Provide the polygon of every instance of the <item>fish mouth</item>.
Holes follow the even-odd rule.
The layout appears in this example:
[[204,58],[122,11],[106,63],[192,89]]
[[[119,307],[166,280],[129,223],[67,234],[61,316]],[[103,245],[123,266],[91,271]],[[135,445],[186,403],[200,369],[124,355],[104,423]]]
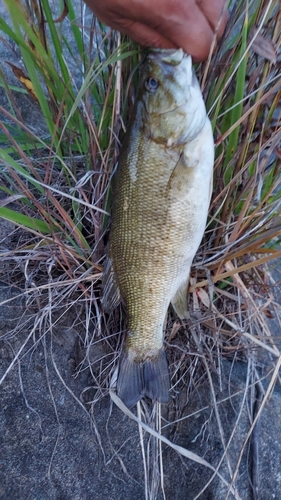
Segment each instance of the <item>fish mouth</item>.
[[172,66],[176,66],[180,64],[183,60],[183,59],[188,57],[191,58],[191,56],[183,51],[184,50],[180,48],[178,49],[167,49],[155,48],[153,47],[149,49],[148,58],[159,59],[163,62],[167,64]]

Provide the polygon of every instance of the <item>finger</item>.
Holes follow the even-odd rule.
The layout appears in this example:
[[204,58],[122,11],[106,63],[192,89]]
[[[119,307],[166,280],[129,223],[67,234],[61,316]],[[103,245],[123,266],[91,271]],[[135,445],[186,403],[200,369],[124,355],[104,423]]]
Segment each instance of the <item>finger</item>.
[[117,23],[113,27],[128,36],[133,40],[141,45],[148,47],[165,48],[179,48],[179,46],[170,40],[154,29],[140,22],[122,19]]
[[[138,13],[141,17],[142,23],[148,25],[168,40],[177,47],[181,47],[186,52],[192,55],[194,59],[199,61],[207,59],[213,39],[213,29],[204,14],[194,0],[187,1],[185,0],[172,0],[164,2],[157,0],[153,0],[153,15],[148,16],[149,9],[147,7],[148,0],[141,2]],[[133,11],[129,17],[133,18]]]
[[165,37],[172,41],[178,47],[180,47],[198,61],[201,61],[207,59],[213,39],[213,30],[205,17],[197,5],[192,6],[192,17],[191,17],[189,8],[184,8],[175,15],[172,14],[169,21],[158,27],[158,29],[161,34],[165,33]]
[[[177,48],[181,47],[184,51],[188,53],[198,62],[207,58],[213,38],[213,32],[208,23],[202,16],[202,29],[201,33],[198,24],[194,27],[186,29],[186,26],[183,27],[180,23],[174,24],[171,30],[169,26],[166,30],[160,25],[157,30],[139,22],[128,20],[121,20],[117,23],[111,23],[111,26],[116,29],[129,36],[131,39],[144,46],[160,48]],[[200,38],[200,43],[194,44],[194,38]]]
[[198,6],[208,21],[210,25],[214,32],[217,30],[217,36],[219,40],[222,36],[228,19],[228,14],[227,5],[224,0],[216,0],[211,2],[208,0],[195,0]]
[[[182,47],[184,51],[192,55],[195,60],[199,61],[207,59],[214,35],[214,27],[220,15],[220,10],[223,0],[198,0],[200,7],[194,2],[197,0],[171,0],[167,1],[159,0],[132,0],[128,1],[122,0],[104,0],[103,5],[96,0],[85,0],[102,21],[126,34],[142,45],[163,48]],[[207,6],[208,2],[216,5],[213,9]],[[207,10],[206,15],[201,8]],[[219,31],[224,31],[222,26]]]
[[[118,23],[122,23],[122,26],[116,24],[114,27],[127,34],[134,40],[143,45],[147,46],[151,45],[159,48],[183,48],[183,50],[191,55],[198,61],[205,60],[208,56],[213,37],[213,30],[199,7],[195,4],[195,0],[191,2],[187,2],[180,0],[169,1],[163,4],[159,1],[153,0],[153,7],[152,12],[147,9],[147,0],[139,4],[138,10],[133,11],[134,1],[130,5],[129,15],[130,19],[118,19]],[[158,6],[157,13],[154,11]],[[131,21],[132,18],[135,22]]]

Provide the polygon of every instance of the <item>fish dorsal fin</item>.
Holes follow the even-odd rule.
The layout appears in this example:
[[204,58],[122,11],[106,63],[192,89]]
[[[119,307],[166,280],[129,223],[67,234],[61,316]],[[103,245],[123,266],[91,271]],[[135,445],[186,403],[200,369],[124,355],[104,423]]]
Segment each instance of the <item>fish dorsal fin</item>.
[[119,288],[115,274],[112,267],[112,263],[110,257],[108,256],[105,262],[103,275],[102,280],[102,287],[103,291],[102,300],[102,306],[105,312],[111,312],[115,308],[116,308],[121,301],[121,297]]

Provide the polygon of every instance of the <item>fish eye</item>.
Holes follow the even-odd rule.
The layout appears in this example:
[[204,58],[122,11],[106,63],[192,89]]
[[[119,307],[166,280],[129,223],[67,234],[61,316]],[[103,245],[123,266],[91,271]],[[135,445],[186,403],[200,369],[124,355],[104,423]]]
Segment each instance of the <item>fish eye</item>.
[[158,80],[153,77],[148,77],[145,81],[144,85],[145,85],[146,90],[147,90],[152,93],[156,91],[158,87],[159,83]]

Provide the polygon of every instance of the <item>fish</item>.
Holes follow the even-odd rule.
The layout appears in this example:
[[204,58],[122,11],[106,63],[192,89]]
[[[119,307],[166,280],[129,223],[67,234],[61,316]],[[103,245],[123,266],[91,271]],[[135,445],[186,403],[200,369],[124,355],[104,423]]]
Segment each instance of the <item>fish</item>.
[[125,134],[117,168],[112,181],[112,206],[107,257],[104,267],[102,287],[103,291],[102,304],[104,311],[110,312],[122,301],[125,305],[127,313],[126,341],[119,365],[117,379],[117,394],[128,407],[132,407],[144,396],[160,403],[168,403],[170,394],[169,368],[164,348],[164,324],[170,302],[179,319],[188,318],[187,295],[191,265],[204,234],[212,190],[214,155],[214,142],[211,124],[207,114],[199,83],[193,69],[191,56],[180,49],[150,49],[141,69],[138,89],[131,118]]

